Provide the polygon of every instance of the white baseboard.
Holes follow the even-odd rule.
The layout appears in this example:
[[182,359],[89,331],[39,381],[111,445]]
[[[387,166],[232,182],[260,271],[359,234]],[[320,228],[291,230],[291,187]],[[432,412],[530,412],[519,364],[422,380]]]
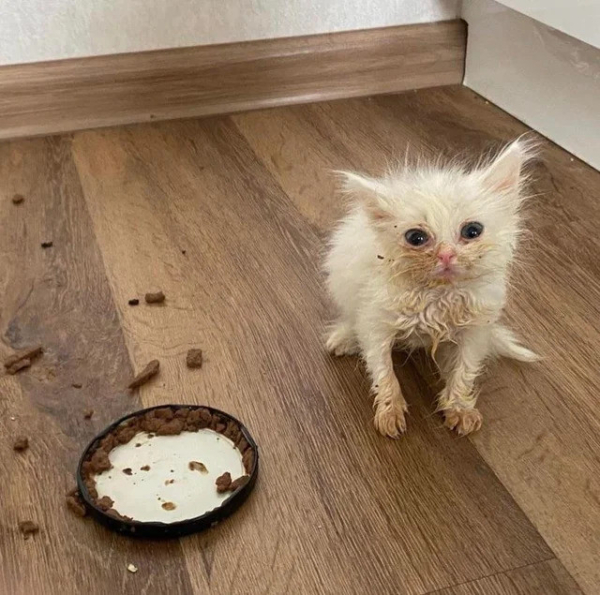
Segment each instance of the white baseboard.
[[469,87],[600,171],[600,50],[543,24],[492,0],[463,0],[463,16],[469,26],[464,84]]

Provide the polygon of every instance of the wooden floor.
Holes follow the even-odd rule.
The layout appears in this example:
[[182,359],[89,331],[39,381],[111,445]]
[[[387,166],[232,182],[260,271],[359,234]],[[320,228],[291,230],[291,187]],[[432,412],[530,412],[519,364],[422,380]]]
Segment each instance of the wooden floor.
[[[537,168],[529,214],[530,238],[509,311],[514,326],[545,359],[535,366],[501,362],[487,373],[480,400],[485,422],[481,433],[463,440],[445,430],[432,412],[435,390],[419,363],[398,361],[398,369],[410,406],[409,433],[399,441],[386,440],[375,433],[363,369],[353,359],[333,360],[323,352],[322,329],[332,312],[321,285],[320,258],[327,232],[342,210],[330,169],[352,168],[377,174],[409,145],[428,154],[475,153],[521,134],[526,127],[464,88],[446,88],[386,97],[294,107],[217,118],[117,128],[0,144],[0,357],[39,341],[47,352],[29,371],[0,378],[0,593],[22,595],[138,593],[291,594],[392,593],[462,595],[600,593],[600,375],[596,359],[600,348],[600,239],[600,175],[549,142]],[[146,543],[117,536],[66,511],[63,494],[71,487],[79,454],[89,439],[116,417],[140,407],[172,402],[210,404],[236,415],[249,426],[261,448],[262,471],[255,492],[235,516],[208,532],[176,541]],[[123,390],[128,377],[154,357],[162,361],[161,376],[132,397]],[[167,294],[165,306],[127,306],[128,299],[159,288]],[[185,367],[185,352],[196,345],[206,350],[205,368],[192,372]],[[25,518],[38,522],[42,532],[25,542],[17,528]],[[12,451],[14,436],[28,434],[32,447],[21,455]],[[27,199],[15,207],[9,198],[18,191]],[[96,412],[89,422],[82,415],[91,406]],[[136,575],[126,572],[129,562],[140,568]]]

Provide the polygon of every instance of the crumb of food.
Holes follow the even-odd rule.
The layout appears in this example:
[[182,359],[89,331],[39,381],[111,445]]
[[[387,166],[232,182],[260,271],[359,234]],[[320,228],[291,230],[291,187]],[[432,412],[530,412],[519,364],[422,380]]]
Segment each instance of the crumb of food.
[[161,436],[174,435],[179,435],[183,431],[184,427],[184,422],[180,419],[173,419],[163,423],[158,427],[157,431],[157,435]]
[[98,500],[97,499],[96,504],[99,508],[105,512],[109,510],[113,507],[114,503],[114,501],[108,496],[104,496]]
[[94,410],[92,409],[86,409],[84,412],[84,419],[91,419],[94,413]]
[[172,502],[163,502],[163,503],[161,506],[164,510],[171,511],[176,509],[176,504]]
[[174,483],[175,481],[174,479],[170,479],[165,481],[165,485],[170,485]]
[[18,194],[14,194],[12,198],[12,203],[16,205],[23,203],[25,199],[23,195],[16,193]]
[[159,372],[160,364],[159,360],[151,360],[146,366],[131,382],[128,386],[129,389],[134,389],[139,387],[148,382],[152,378]]
[[133,472],[131,468],[125,468],[121,471],[123,471],[123,473],[129,476],[131,476]]
[[127,570],[131,573],[135,573],[139,570],[138,569],[135,565],[130,563],[129,565],[128,563]]
[[112,468],[112,463],[111,463],[107,452],[101,449],[97,450],[94,453],[89,461],[89,468],[90,472],[95,473],[100,473],[104,471]]
[[148,465],[145,465],[140,468],[143,471],[148,471],[152,468]]
[[6,369],[7,374],[14,375],[20,371],[27,368],[31,366],[31,359],[22,359]]
[[45,249],[49,248],[53,246],[53,242],[51,241],[44,241],[46,242],[42,242],[41,245],[42,248]]
[[66,498],[66,504],[69,509],[75,514],[80,517],[86,516],[87,510],[81,498],[79,491],[77,487],[75,487],[67,493]]
[[39,345],[38,346],[20,351],[13,355],[7,358],[4,362],[4,367],[8,369],[23,360],[27,360],[31,361],[43,353],[43,347]]
[[27,449],[29,446],[28,438],[27,437],[23,435],[18,435],[13,445],[13,450],[21,452]]
[[82,384],[80,383],[72,383],[72,387],[77,389],[81,389],[82,388]]
[[184,248],[183,250],[182,248],[181,252],[184,256],[186,254],[186,250]]
[[385,257],[381,255],[377,255],[377,257],[378,259],[383,260],[384,258]]
[[23,535],[26,540],[31,536],[39,532],[39,525],[33,521],[27,520],[19,522],[19,529]]
[[202,462],[194,461],[190,461],[188,465],[188,468],[193,471],[199,471],[204,474],[208,473],[208,469],[206,467]]
[[14,416],[10,416],[10,420],[12,421],[16,421],[16,417]]
[[136,306],[139,305],[139,299],[135,298],[128,300],[128,305],[132,306]]
[[232,481],[230,473],[227,472],[222,475],[216,480],[217,491],[218,493],[233,492],[239,488],[243,486],[249,481],[249,477],[246,474]]
[[163,303],[165,300],[165,294],[161,291],[157,291],[159,292],[151,293],[146,293],[145,296],[145,300],[147,304]]
[[251,473],[254,465],[254,452],[252,448],[248,447],[243,451],[242,461],[245,469],[249,475]]
[[229,491],[232,480],[230,472],[226,472],[217,478],[215,483],[217,488],[217,493],[223,493]]
[[232,481],[229,487],[229,490],[233,492],[239,488],[244,486],[249,480],[249,476],[245,475],[243,475],[236,479],[237,480]]
[[137,443],[136,442],[135,447],[141,447],[142,445],[141,443]]
[[202,367],[203,361],[203,353],[201,349],[190,349],[187,353],[186,360],[186,364],[188,368],[196,369]]

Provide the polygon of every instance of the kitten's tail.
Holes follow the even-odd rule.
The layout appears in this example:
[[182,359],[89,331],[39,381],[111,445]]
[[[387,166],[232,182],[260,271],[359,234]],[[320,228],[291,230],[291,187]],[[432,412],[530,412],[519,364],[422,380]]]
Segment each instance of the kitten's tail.
[[537,361],[541,358],[530,350],[522,346],[517,338],[511,330],[501,325],[495,325],[492,332],[492,348],[497,356],[510,358],[525,362],[533,362]]

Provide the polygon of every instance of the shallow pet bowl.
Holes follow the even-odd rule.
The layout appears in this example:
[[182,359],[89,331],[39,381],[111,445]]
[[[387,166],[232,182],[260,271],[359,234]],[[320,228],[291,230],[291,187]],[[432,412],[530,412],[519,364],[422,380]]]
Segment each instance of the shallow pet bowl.
[[[247,499],[255,484],[258,472],[258,448],[249,432],[238,420],[224,412],[209,407],[185,405],[164,405],[134,412],[113,423],[92,440],[83,453],[78,466],[77,481],[80,495],[90,515],[109,528],[128,535],[151,538],[179,537],[211,527],[231,514]],[[218,492],[216,478],[228,488],[222,475],[227,472],[235,482],[229,491]]]

